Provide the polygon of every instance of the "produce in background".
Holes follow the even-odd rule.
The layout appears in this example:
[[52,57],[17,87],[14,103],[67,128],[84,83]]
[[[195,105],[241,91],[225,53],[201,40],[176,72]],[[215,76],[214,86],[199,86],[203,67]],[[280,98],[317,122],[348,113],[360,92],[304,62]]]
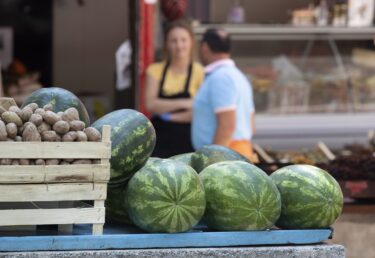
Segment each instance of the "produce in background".
[[174,160],[179,161],[187,165],[192,166],[191,161],[192,157],[194,154],[194,152],[190,152],[192,153],[188,153],[176,155],[169,158],[170,159]]
[[90,121],[88,113],[85,107],[78,97],[71,92],[67,90],[60,88],[54,87],[49,88],[43,88],[33,92],[25,101],[20,108],[23,108],[31,103],[36,103],[40,108],[46,105],[50,105],[49,111],[57,112],[64,111],[71,107],[75,108],[78,112],[80,120],[84,122],[86,126],[90,126]]
[[329,174],[325,171],[316,167],[308,165],[292,165],[279,169],[270,176],[277,186],[281,194],[282,206],[281,216],[276,224],[279,227],[287,229],[313,229],[326,228],[333,224],[342,212],[343,202],[343,195],[340,187],[336,180]]
[[240,161],[251,162],[247,158],[236,152],[226,147],[218,145],[206,145],[194,153],[191,158],[191,164],[194,169],[199,173],[204,169],[210,165],[219,162],[224,161],[235,160]]
[[154,161],[146,165],[133,176],[128,185],[127,195],[128,209],[128,213],[131,219],[137,226],[146,231],[151,232],[163,232],[174,233],[187,231],[194,227],[200,220],[204,212],[206,204],[205,196],[203,186],[199,179],[198,175],[191,167],[176,161],[167,160]]
[[212,229],[227,231],[262,230],[268,229],[272,227],[280,216],[281,206],[281,202],[280,195],[277,188],[267,174],[257,167],[249,163],[241,161],[226,161],[211,165],[204,169],[199,175],[204,187],[206,195],[206,210],[204,216],[204,222]]
[[155,146],[156,140],[156,136],[154,128],[150,121],[141,113],[130,109],[122,109],[109,113],[95,122],[92,126],[93,127],[100,131],[104,125],[111,125],[112,156],[111,159],[111,176],[109,184],[119,184],[123,183],[127,180],[146,163],[152,152]]
[[[2,109],[0,112],[0,141],[31,142],[54,142],[58,141],[67,142],[76,142],[97,141],[101,141],[101,135],[99,131],[92,127],[85,128],[85,123],[79,120],[78,110],[71,107],[56,114],[52,109],[52,105],[48,104],[40,108],[37,103],[30,103],[21,109],[16,106],[10,106],[8,110]],[[39,159],[35,160],[22,159],[18,160],[4,159],[0,159],[0,165],[48,165],[87,164],[97,163],[99,161],[86,160],[82,159],[78,160]]]
[[316,164],[316,166],[327,171],[337,180],[350,180],[354,181],[365,180],[375,180],[375,155],[374,157],[375,148],[370,145],[350,144],[352,145],[346,145],[344,148],[337,152],[336,158],[328,163],[320,163]]

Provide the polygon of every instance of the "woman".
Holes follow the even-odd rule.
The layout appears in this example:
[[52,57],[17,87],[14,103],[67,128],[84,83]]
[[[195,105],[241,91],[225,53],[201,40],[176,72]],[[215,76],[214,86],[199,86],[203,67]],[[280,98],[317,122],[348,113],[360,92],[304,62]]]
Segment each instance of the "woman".
[[170,24],[166,30],[164,39],[166,58],[164,62],[151,64],[147,70],[146,93],[146,108],[153,113],[152,122],[156,130],[157,136],[157,141],[153,156],[157,157],[166,158],[174,155],[194,151],[191,145],[190,128],[192,103],[192,99],[196,93],[204,78],[204,71],[202,66],[198,63],[193,61],[194,37],[191,27],[188,23],[180,20]]

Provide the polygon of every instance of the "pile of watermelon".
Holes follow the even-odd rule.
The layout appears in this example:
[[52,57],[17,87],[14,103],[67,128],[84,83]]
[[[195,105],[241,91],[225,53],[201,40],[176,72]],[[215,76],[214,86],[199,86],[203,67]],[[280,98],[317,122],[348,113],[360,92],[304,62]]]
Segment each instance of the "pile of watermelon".
[[341,190],[337,182],[326,172],[315,167],[306,165],[289,166],[274,172],[271,177],[237,153],[225,147],[214,145],[209,145],[195,152],[175,156],[168,159],[149,158],[146,164],[132,176],[130,180],[122,186],[124,190],[122,195],[117,197],[123,203],[115,207],[108,206],[118,213],[126,214],[122,220],[125,223],[129,222],[148,232],[165,232],[172,233],[189,231],[199,223],[205,225],[210,229],[224,231],[265,230],[276,226],[285,229],[311,229],[326,228],[333,224],[341,213],[343,204],[343,198]]
[[[275,226],[285,229],[314,229],[330,227],[341,214],[343,204],[343,197],[340,187],[333,177],[323,170],[309,165],[297,165],[284,167],[276,171],[270,176],[236,152],[225,147],[216,145],[209,145],[192,153],[182,154],[166,159],[150,157],[156,142],[156,135],[152,124],[144,115],[134,110],[122,109],[110,113],[90,125],[99,130],[105,125],[111,125],[112,156],[111,161],[111,173],[106,204],[107,215],[117,222],[135,225],[147,232],[165,232],[172,233],[189,231],[199,223],[203,224],[212,229],[224,231],[265,230]],[[35,102],[41,105],[52,104],[54,111],[75,107],[79,112],[82,120],[89,124],[89,120],[86,109],[75,95],[60,88],[46,88],[34,94],[24,103]]]

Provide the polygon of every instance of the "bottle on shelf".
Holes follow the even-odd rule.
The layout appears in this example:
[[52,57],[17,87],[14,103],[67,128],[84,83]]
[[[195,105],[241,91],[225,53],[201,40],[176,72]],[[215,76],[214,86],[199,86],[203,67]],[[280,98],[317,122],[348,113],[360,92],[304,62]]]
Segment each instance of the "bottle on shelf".
[[332,25],[336,27],[342,27],[347,26],[348,14],[348,4],[346,0],[337,0],[334,5],[333,8],[333,14]]
[[229,11],[227,19],[228,23],[231,23],[240,24],[245,22],[245,10],[241,4],[241,2],[240,0],[236,0],[233,5],[231,9]]
[[321,0],[319,4],[315,9],[315,15],[316,25],[319,26],[327,26],[328,24],[329,14],[328,5],[326,0]]

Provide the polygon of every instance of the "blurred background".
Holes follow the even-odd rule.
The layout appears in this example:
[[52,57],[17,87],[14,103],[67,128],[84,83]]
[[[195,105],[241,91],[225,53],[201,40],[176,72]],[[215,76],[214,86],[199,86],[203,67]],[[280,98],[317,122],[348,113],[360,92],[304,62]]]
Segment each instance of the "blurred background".
[[348,245],[348,257],[375,257],[375,252],[367,242],[375,232],[373,226],[375,163],[375,93],[374,0],[265,0],[261,1],[251,0],[234,1],[230,0],[136,0],[0,0],[0,56],[1,72],[0,83],[2,95],[14,98],[19,104],[34,90],[43,87],[61,87],[73,92],[83,100],[93,121],[114,109],[125,108],[134,108],[146,113],[144,102],[145,72],[148,64],[162,59],[163,27],[166,22],[183,17],[191,19],[198,42],[205,29],[212,27],[223,27],[230,33],[233,43],[233,57],[236,63],[249,79],[253,87],[256,107],[257,131],[254,140],[261,162],[268,164],[264,169],[272,170],[280,164],[299,163],[318,164],[327,169],[341,182],[347,201],[340,226],[336,227],[335,241]]

